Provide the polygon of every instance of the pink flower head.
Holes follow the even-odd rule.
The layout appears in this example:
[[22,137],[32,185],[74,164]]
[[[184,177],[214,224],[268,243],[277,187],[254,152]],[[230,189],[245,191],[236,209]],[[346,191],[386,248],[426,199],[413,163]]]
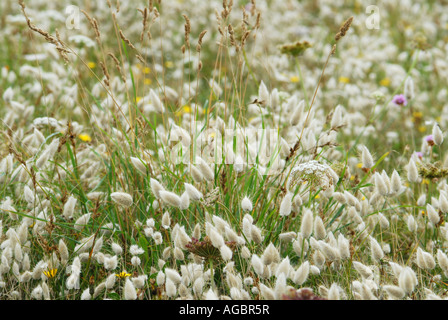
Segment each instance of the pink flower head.
[[401,94],[394,96],[394,97],[392,101],[394,104],[399,105],[405,106],[407,105],[407,101],[406,97],[402,94]]
[[425,137],[425,141],[426,141],[428,145],[432,147],[435,144],[433,135],[429,135]]
[[415,152],[414,151],[414,155],[420,159],[420,161],[423,157],[423,153],[419,151]]

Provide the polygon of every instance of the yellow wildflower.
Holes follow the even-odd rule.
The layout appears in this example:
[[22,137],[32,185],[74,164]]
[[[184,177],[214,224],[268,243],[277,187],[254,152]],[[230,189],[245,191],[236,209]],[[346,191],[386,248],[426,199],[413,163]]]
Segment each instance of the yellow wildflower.
[[87,66],[91,69],[95,68],[96,64],[95,62],[89,62],[88,61]]
[[174,67],[174,63],[171,61],[166,61],[165,63],[165,67],[168,68],[173,68]]
[[43,272],[46,277],[50,279],[55,277],[57,273],[57,269],[55,268],[51,269],[45,270]]
[[191,107],[189,105],[185,105],[180,109],[176,112],[177,117],[178,116],[182,116],[184,114],[191,113]]
[[362,163],[358,163],[357,165],[357,169],[358,168],[362,169],[363,168],[363,164]]
[[418,131],[422,133],[426,131],[426,127],[424,126],[420,126],[418,129]]
[[423,113],[419,111],[414,111],[416,112],[413,112],[412,116],[417,119],[421,119],[423,117]]
[[348,77],[344,77],[342,76],[340,77],[339,78],[339,82],[342,83],[346,84],[350,82],[350,79]]
[[147,78],[144,79],[144,84],[146,85],[150,85],[152,83],[151,79]]
[[382,79],[379,83],[381,86],[385,86],[386,87],[390,85],[391,81],[390,79],[386,77],[387,78]]
[[122,273],[116,274],[116,275],[118,278],[123,279],[132,275],[124,271],[120,272]]
[[79,134],[78,138],[84,142],[91,142],[92,140],[93,139],[89,136],[91,135],[85,134]]
[[145,74],[149,74],[151,71],[151,69],[149,67],[145,67],[143,70]]
[[182,107],[182,111],[185,113],[190,113],[191,111],[191,107],[189,105],[185,105]]
[[294,83],[298,83],[300,80],[298,76],[291,76],[290,79],[291,82]]

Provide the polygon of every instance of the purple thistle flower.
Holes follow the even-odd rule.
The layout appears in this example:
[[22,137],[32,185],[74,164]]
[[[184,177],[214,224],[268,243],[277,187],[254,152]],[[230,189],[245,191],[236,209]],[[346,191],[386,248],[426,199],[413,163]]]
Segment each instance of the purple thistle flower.
[[405,106],[407,105],[407,101],[406,97],[402,94],[401,94],[394,96],[394,97],[392,101],[394,104],[399,105]]
[[425,141],[428,142],[433,142],[434,140],[434,139],[433,135],[429,135],[425,137]]
[[425,137],[425,140],[430,147],[431,145],[431,147],[435,145],[434,139],[433,135],[429,135]]
[[418,151],[413,153],[416,155],[414,156],[416,156],[420,159],[424,158],[423,157],[423,153]]

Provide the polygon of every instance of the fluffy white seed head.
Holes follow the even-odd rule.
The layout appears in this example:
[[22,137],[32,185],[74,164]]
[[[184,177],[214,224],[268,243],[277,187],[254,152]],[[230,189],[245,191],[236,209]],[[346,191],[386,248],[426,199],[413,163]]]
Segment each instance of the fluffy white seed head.
[[130,157],[131,162],[134,167],[140,172],[143,174],[144,174],[148,173],[146,172],[147,168],[145,163],[141,160],[138,158],[134,157]]
[[303,215],[300,229],[301,233],[304,238],[308,238],[311,234],[313,230],[313,224],[314,220],[312,211],[308,209],[306,209]]
[[373,158],[370,152],[365,145],[362,149],[362,160],[361,158],[363,168],[369,169],[373,167],[375,163],[374,162]]
[[179,208],[182,210],[187,210],[189,208],[190,202],[190,197],[188,193],[188,192],[185,191],[181,196],[180,199],[181,200]]
[[150,89],[150,93],[149,96],[155,111],[160,114],[162,114],[163,113],[165,109],[163,105],[163,104],[158,96],[154,91],[155,90]]
[[77,199],[72,196],[70,196],[64,205],[63,215],[66,220],[68,220],[72,219],[76,203],[77,203]]
[[170,215],[168,211],[167,211],[163,214],[162,219],[162,227],[166,229],[169,229],[171,224],[171,220]]
[[182,202],[180,197],[176,194],[172,192],[164,190],[160,190],[159,193],[161,200],[165,203],[171,206],[179,208],[180,207]]
[[438,124],[437,123],[433,125],[432,132],[432,133],[435,145],[439,145],[438,146],[442,144],[444,139],[443,134],[443,133],[440,128]]
[[357,272],[365,279],[371,279],[373,276],[373,271],[368,267],[361,263],[357,261],[353,261],[353,265]]
[[437,211],[436,210],[431,204],[427,204],[426,209],[427,207],[427,215],[430,221],[434,226],[438,224],[440,220],[440,217]]
[[412,77],[411,78],[410,76],[406,78],[404,86],[404,94],[407,100],[409,100],[413,99],[415,95],[414,90],[414,83]]
[[323,222],[321,217],[317,216],[316,217],[314,220],[314,237],[319,240],[323,240],[326,236],[326,230]]
[[377,241],[377,240],[372,237],[370,237],[370,244],[371,252],[371,256],[375,261],[379,261],[384,258],[384,253],[381,247]]
[[260,101],[260,103],[265,104],[263,105],[269,104],[270,100],[270,97],[269,92],[266,86],[263,81],[261,81],[258,92],[258,97]]
[[221,258],[222,257],[224,261],[230,261],[232,258],[232,254],[233,256],[232,250],[226,245],[224,245],[220,247]]
[[307,280],[310,270],[310,265],[308,261],[303,262],[294,274],[293,281],[298,285],[302,285]]
[[111,194],[111,199],[118,204],[126,208],[130,207],[133,203],[133,200],[131,195],[127,193],[121,192],[115,192]]
[[195,187],[192,185],[188,183],[184,183],[185,187],[185,189],[187,192],[191,200],[195,201],[199,200],[203,198],[203,194]]
[[410,182],[414,182],[414,183],[419,181],[419,175],[417,167],[414,160],[411,158],[408,165],[407,170],[407,177]]
[[400,275],[398,279],[398,283],[400,287],[405,293],[406,294],[410,294],[414,289],[417,284],[417,278],[414,271],[409,267],[405,267],[400,273]]
[[342,289],[335,283],[333,283],[328,291],[328,300],[339,300],[341,299],[341,295],[340,292]]
[[388,295],[394,299],[400,299],[404,298],[405,294],[405,293],[399,286],[391,285],[387,285],[383,286],[383,288],[387,293]]
[[292,206],[292,200],[293,194],[290,192],[288,192],[285,196],[281,202],[279,212],[280,216],[289,216],[291,212]]
[[251,200],[246,196],[242,199],[241,206],[243,210],[243,211],[247,212],[252,211],[253,207]]
[[163,186],[155,179],[151,178],[150,181],[150,186],[153,193],[156,198],[160,198],[160,191],[161,191],[165,190]]

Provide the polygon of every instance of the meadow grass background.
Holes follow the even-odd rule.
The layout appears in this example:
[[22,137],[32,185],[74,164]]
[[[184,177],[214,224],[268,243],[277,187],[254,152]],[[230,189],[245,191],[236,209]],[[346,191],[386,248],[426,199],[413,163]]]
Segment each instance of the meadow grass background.
[[[447,164],[443,138],[448,121],[447,84],[448,15],[445,1],[384,1],[378,6],[379,28],[368,28],[368,1],[223,1],[119,1],[1,2],[0,99],[0,295],[5,299],[445,299],[448,271],[446,214],[448,210]],[[269,129],[278,148],[268,156],[269,163],[257,151]],[[235,132],[241,144],[219,147],[217,143],[227,128]],[[187,151],[194,141],[202,161],[191,154],[179,162],[179,150]]]

